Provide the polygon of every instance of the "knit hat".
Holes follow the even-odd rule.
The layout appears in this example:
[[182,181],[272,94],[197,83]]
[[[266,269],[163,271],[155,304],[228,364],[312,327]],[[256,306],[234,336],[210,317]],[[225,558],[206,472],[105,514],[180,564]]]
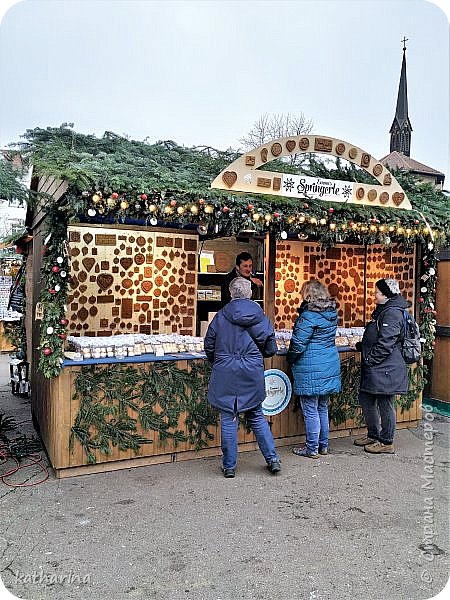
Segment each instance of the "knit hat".
[[385,279],[380,279],[375,284],[378,289],[382,294],[388,298],[391,298],[398,294],[392,292],[392,291],[387,283]]

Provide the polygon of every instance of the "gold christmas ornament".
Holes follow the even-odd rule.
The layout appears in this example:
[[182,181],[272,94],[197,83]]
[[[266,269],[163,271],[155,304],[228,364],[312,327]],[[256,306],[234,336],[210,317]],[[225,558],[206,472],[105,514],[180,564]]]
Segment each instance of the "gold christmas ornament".
[[164,213],[169,215],[173,213],[173,208],[170,206],[166,206],[164,209]]
[[97,203],[101,201],[101,196],[98,194],[94,194],[92,197],[92,199],[93,203]]
[[190,209],[190,212],[195,215],[197,215],[199,211],[198,207],[196,205],[192,205]]
[[153,212],[152,213],[157,211],[157,206],[155,204],[151,204],[149,207],[149,212]]
[[206,205],[204,209],[205,213],[210,214],[212,214],[214,211],[214,207],[211,205]]
[[116,200],[114,198],[110,197],[108,197],[106,201],[108,207],[112,207],[116,206]]
[[129,207],[129,203],[126,201],[124,200],[120,202],[120,208],[123,210],[125,210]]

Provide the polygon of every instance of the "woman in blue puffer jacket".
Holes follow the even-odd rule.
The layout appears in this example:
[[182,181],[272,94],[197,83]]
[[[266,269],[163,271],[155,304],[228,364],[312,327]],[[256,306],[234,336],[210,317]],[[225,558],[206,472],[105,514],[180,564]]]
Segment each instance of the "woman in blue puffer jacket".
[[303,284],[301,291],[303,302],[298,310],[299,315],[295,323],[287,357],[292,369],[294,381],[294,393],[300,397],[306,432],[306,448],[293,448],[295,455],[318,459],[319,454],[327,455],[329,426],[328,413],[328,403],[329,395],[340,391],[341,387],[339,355],[335,343],[335,338],[338,319],[335,300],[331,298],[326,287],[315,279]]
[[270,428],[262,411],[262,403],[265,398],[264,357],[273,356],[277,350],[273,326],[258,304],[250,299],[252,292],[250,281],[238,276],[229,285],[232,300],[216,314],[209,326],[204,341],[205,351],[208,359],[213,365],[208,390],[208,402],[221,411],[221,443],[223,455],[223,472],[225,477],[234,477],[238,452],[237,432],[239,424],[238,413],[246,413],[247,420],[256,438],[269,470],[273,475],[281,469]]

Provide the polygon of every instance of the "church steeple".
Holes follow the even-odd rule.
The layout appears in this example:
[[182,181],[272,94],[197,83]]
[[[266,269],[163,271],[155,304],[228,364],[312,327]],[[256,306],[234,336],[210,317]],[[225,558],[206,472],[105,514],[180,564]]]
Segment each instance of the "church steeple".
[[408,114],[407,86],[406,65],[406,47],[405,43],[408,41],[405,37],[403,40],[403,56],[399,86],[395,116],[390,131],[391,136],[390,145],[390,152],[396,151],[400,152],[409,157],[410,153],[411,135],[412,129]]

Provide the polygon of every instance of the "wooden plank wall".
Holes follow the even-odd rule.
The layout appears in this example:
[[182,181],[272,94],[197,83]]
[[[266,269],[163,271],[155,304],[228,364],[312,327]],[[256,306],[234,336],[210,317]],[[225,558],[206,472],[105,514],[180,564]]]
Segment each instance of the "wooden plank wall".
[[[211,427],[210,431],[214,437],[205,449],[196,452],[195,446],[188,441],[175,444],[172,440],[160,441],[157,432],[143,430],[138,424],[137,432],[150,439],[150,443],[143,445],[136,456],[133,451],[122,451],[113,446],[111,454],[96,453],[97,465],[86,465],[86,457],[78,441],[75,441],[73,452],[69,448],[70,431],[80,407],[79,399],[74,399],[75,379],[81,367],[64,368],[61,375],[53,380],[46,380],[37,374],[33,403],[33,412],[40,426],[40,432],[51,462],[58,477],[63,477],[92,472],[104,471],[163,462],[171,462],[221,454],[220,445],[220,425]],[[304,425],[301,410],[295,411],[292,399],[287,408],[281,413],[268,419],[277,446],[290,445],[304,440]],[[360,422],[356,419],[347,421],[337,426],[332,424],[330,428],[330,437],[342,437],[356,434],[362,431]],[[420,415],[420,397],[411,409],[402,414],[397,410],[397,428],[415,425]],[[238,434],[239,450],[244,451],[256,449],[257,445],[253,435],[240,426]],[[265,361],[266,368],[280,369],[291,375],[284,356],[276,356]],[[190,370],[190,361],[180,361],[175,363],[179,369]],[[185,414],[179,416],[178,428],[187,434],[184,422]],[[152,363],[140,363],[135,366],[148,370],[152,368]]]

